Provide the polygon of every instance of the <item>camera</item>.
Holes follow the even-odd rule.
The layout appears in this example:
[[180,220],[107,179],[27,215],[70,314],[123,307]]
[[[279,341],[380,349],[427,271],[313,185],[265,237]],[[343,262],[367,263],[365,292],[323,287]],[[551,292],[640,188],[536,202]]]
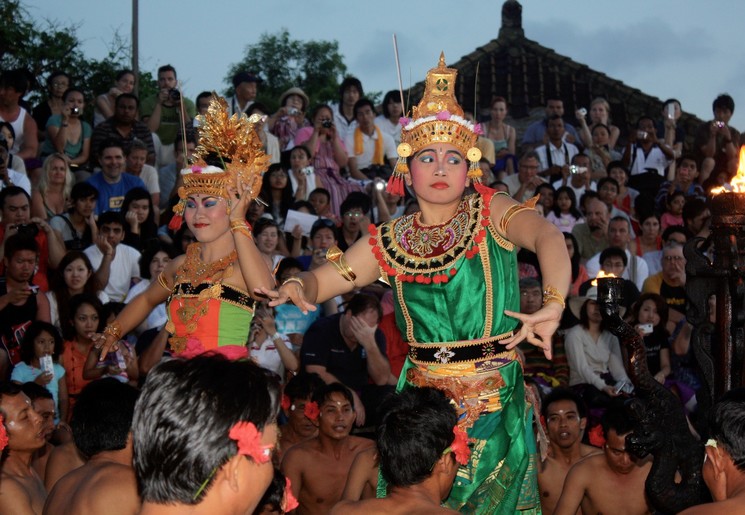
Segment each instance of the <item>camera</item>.
[[386,186],[385,182],[381,181],[376,181],[375,184],[375,188],[380,191],[382,191],[385,187]]
[[314,170],[312,166],[308,166],[301,169],[300,172],[305,175],[308,176],[312,174]]
[[570,165],[569,169],[571,174],[583,174],[587,172],[587,167],[582,167],[574,165]]
[[169,99],[173,102],[180,102],[181,98],[181,94],[179,90],[176,88],[172,88],[168,91]]
[[29,290],[34,294],[38,293],[40,287],[37,285],[29,285]]
[[579,114],[583,117],[585,117],[587,114],[587,109],[585,108],[580,108],[578,111]]
[[717,128],[723,128],[725,125],[725,123],[721,121],[715,121],[714,124]]
[[637,131],[637,139],[643,139],[641,140],[647,139],[648,133],[645,131]]
[[323,119],[321,123],[322,127],[327,129],[333,127],[333,123],[332,120],[327,119]]
[[654,326],[650,323],[646,323],[648,324],[641,324],[638,326],[641,332],[646,335],[651,334],[654,330]]
[[80,113],[80,108],[78,107],[72,107],[71,110],[71,114],[75,115],[79,115]]
[[39,227],[34,223],[30,223],[28,224],[20,224],[16,225],[17,233],[25,237],[35,238],[39,232]]
[[297,115],[299,112],[298,108],[290,107],[288,108],[287,109],[287,114],[291,116]]

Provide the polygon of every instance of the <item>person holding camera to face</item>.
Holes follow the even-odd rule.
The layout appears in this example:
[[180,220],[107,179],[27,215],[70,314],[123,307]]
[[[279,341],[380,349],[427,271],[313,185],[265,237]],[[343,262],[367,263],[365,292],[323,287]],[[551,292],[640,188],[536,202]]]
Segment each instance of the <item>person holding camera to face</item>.
[[299,87],[293,87],[284,92],[280,98],[279,104],[280,108],[267,121],[267,125],[271,133],[279,139],[281,152],[289,149],[290,144],[294,139],[299,129],[311,125],[305,117],[309,103],[309,99],[305,92]]
[[657,170],[658,174],[664,177],[666,169],[674,156],[672,148],[660,143],[657,137],[654,120],[648,116],[641,116],[636,125],[636,130],[630,131],[629,140],[623,158],[623,164],[628,167],[632,176],[644,173],[649,167]]
[[63,107],[60,114],[51,116],[47,122],[46,131],[47,136],[41,146],[41,157],[44,158],[54,153],[63,153],[69,158],[71,166],[76,167],[86,165],[89,159],[92,130],[91,126],[82,119],[85,103],[85,97],[82,90],[73,87],[66,90],[63,96]]
[[157,72],[159,92],[156,96],[152,96],[143,100],[140,108],[140,112],[143,122],[147,123],[149,129],[158,136],[162,144],[159,168],[175,161],[174,148],[174,143],[182,123],[181,118],[181,110],[183,105],[185,121],[187,125],[191,126],[191,121],[196,115],[196,107],[190,99],[183,97],[178,86],[176,70],[172,65],[164,65],[159,68]]
[[[30,197],[25,190],[17,186],[9,186],[0,191],[0,210],[2,217],[0,224],[0,255],[2,255],[5,244],[14,234],[21,234],[35,240],[38,247],[38,259],[31,283],[39,286],[43,293],[48,289],[47,268],[56,268],[66,253],[65,245],[60,234],[56,231],[45,221],[39,218],[30,216]],[[0,274],[4,274],[7,264],[3,262],[0,266]]]

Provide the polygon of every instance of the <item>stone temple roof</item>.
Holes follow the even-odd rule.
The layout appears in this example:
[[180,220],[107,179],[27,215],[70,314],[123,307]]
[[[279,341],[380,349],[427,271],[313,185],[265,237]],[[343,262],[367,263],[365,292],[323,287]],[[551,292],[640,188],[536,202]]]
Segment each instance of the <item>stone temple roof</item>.
[[[664,100],[647,94],[557,52],[525,37],[522,25],[522,7],[517,0],[506,0],[502,8],[502,24],[497,37],[455,62],[446,64],[459,71],[456,89],[457,99],[466,111],[471,111],[477,106],[479,118],[489,116],[489,101],[495,96],[505,97],[510,107],[510,124],[516,126],[519,138],[525,126],[543,116],[546,99],[552,97],[563,98],[566,120],[576,125],[573,114],[575,110],[582,107],[589,108],[591,100],[602,96],[610,103],[612,123],[621,129],[621,143],[625,141],[624,135],[640,116],[648,114],[656,120],[661,119],[661,111]],[[678,123],[686,132],[690,143],[696,128],[702,121],[693,115],[683,113]],[[424,85],[423,81],[411,87],[411,105],[415,105],[422,96]]]

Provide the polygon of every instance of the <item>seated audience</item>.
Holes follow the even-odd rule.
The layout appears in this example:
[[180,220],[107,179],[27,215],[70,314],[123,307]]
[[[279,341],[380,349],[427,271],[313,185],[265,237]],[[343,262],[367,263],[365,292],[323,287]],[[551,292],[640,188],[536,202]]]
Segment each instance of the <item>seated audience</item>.
[[575,515],[581,507],[583,513],[617,513],[618,507],[622,506],[625,514],[645,514],[651,511],[645,497],[645,482],[652,464],[650,459],[639,460],[631,456],[626,449],[626,438],[632,429],[631,422],[622,408],[615,407],[605,412],[602,419],[603,453],[590,456],[574,465],[566,477],[562,493],[553,515]]
[[42,143],[40,150],[41,159],[55,153],[64,154],[69,160],[71,166],[78,167],[83,167],[87,165],[90,156],[92,128],[82,117],[84,113],[85,101],[84,92],[80,89],[73,87],[66,90],[63,96],[64,105],[60,114],[50,116],[46,125],[46,137]]
[[97,297],[103,303],[108,302],[108,297],[102,290],[93,272],[93,268],[86,254],[80,251],[70,251],[65,256],[52,277],[51,288],[46,294],[50,308],[50,322],[61,330],[64,322],[70,319],[68,312],[70,305],[70,300],[73,296],[83,293]]
[[156,157],[153,137],[146,123],[138,120],[139,98],[131,93],[122,93],[116,97],[113,115],[104,121],[96,125],[91,138],[91,169],[99,164],[98,155],[104,142],[112,139],[117,141],[126,153],[135,139],[144,142],[147,147],[147,163],[154,166]]
[[124,214],[125,222],[125,234],[123,243],[141,252],[152,239],[156,239],[158,236],[157,213],[155,209],[155,205],[147,191],[138,187],[130,190],[125,196],[122,206],[121,213]]
[[471,451],[468,447],[465,431],[456,425],[457,421],[455,410],[446,396],[440,391],[433,388],[412,388],[395,395],[386,402],[383,420],[377,431],[377,443],[382,478],[388,483],[388,492],[385,498],[364,500],[356,502],[343,501],[337,504],[331,512],[332,515],[400,514],[405,515],[423,513],[459,513],[440,505],[449,493],[461,463],[468,459]]
[[120,212],[123,201],[127,192],[136,187],[145,189],[145,185],[141,179],[125,172],[125,157],[121,143],[114,140],[108,140],[102,143],[99,152],[99,157],[101,164],[101,170],[88,178],[87,182],[96,188],[99,194],[97,199],[96,210],[97,215],[107,211]]
[[72,427],[75,446],[89,459],[84,465],[63,476],[49,493],[44,512],[50,514],[65,513],[87,515],[105,513],[113,515],[137,515],[140,511],[140,500],[137,491],[137,484],[132,464],[132,420],[138,393],[136,389],[112,379],[104,379],[88,385],[80,395]]
[[74,184],[70,193],[71,207],[66,213],[52,217],[49,221],[50,226],[62,237],[66,250],[82,251],[89,246],[97,239],[98,231],[94,213],[98,195],[97,189],[86,182]]
[[305,411],[319,428],[318,435],[294,446],[285,453],[280,470],[290,479],[293,493],[299,502],[296,515],[313,514],[326,514],[341,498],[346,478],[353,460],[358,453],[374,445],[371,440],[350,435],[355,419],[354,399],[350,390],[336,381],[313,393],[313,402],[305,405]]
[[68,167],[68,159],[60,153],[52,153],[44,161],[38,188],[34,189],[31,195],[31,216],[49,221],[54,217],[65,213],[70,202],[71,191],[75,182],[75,178]]

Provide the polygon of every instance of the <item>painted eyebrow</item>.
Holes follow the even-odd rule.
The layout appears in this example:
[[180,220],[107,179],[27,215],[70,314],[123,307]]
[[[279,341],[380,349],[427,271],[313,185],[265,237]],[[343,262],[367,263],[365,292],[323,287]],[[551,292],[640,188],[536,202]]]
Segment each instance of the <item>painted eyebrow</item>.
[[[214,196],[208,196],[202,198],[202,202],[203,202],[210,199],[218,199],[218,197]],[[195,202],[199,202],[198,201],[195,197],[191,196],[188,196],[187,199]]]

